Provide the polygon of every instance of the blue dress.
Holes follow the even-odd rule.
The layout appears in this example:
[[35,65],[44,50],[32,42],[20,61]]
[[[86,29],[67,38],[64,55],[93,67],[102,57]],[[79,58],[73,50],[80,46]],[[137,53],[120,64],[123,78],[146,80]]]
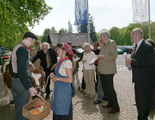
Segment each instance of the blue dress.
[[[51,109],[53,110],[56,115],[68,115],[69,113],[69,108],[70,108],[72,95],[71,94],[72,89],[71,88],[71,84],[69,83],[65,83],[60,81],[56,81],[54,84],[54,101],[52,101],[51,105]],[[61,62],[60,62],[58,66],[56,66],[55,71],[55,76],[58,77],[63,78],[67,78],[67,76],[63,76],[58,73],[59,70],[61,65],[65,60]]]

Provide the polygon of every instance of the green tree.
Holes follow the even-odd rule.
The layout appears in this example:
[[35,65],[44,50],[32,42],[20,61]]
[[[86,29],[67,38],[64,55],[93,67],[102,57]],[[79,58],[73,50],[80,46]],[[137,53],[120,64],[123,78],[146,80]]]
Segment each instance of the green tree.
[[61,33],[67,33],[67,29],[66,28],[62,28],[58,31],[61,31]]
[[121,44],[120,37],[120,29],[117,27],[113,27],[109,30],[110,36],[110,38],[114,40],[116,40],[114,41],[118,44]]
[[155,22],[152,22],[151,25],[151,39],[155,41]]
[[39,20],[44,19],[45,15],[47,15],[50,11],[52,8],[48,6],[45,2],[45,0],[1,0],[0,3],[0,40],[0,44],[3,46],[7,47],[12,48],[22,39],[23,35],[27,30],[28,32],[28,27],[26,26],[34,26],[35,23],[39,23]]
[[87,26],[87,24],[83,24],[85,25],[77,25],[77,32],[80,33],[88,33]]
[[94,21],[92,20],[94,20],[92,16],[90,16],[89,21],[90,35],[90,37],[94,43],[95,42],[97,41],[96,31],[95,30]]
[[68,25],[68,33],[73,33],[73,30],[72,25],[69,20]]
[[51,33],[57,33],[57,31],[54,26],[51,28]]
[[48,28],[46,28],[43,33],[42,41],[40,42],[47,42],[48,38],[48,34],[50,33],[50,29]]

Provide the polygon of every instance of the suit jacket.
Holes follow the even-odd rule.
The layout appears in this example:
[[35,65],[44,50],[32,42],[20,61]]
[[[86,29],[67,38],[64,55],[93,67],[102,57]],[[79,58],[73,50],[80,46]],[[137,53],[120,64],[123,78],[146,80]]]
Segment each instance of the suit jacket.
[[[36,55],[38,51],[37,47],[33,48],[32,49],[30,52],[30,59]],[[38,59],[32,64],[36,67],[35,68],[39,69],[40,65],[40,59]]]
[[115,74],[117,73],[116,64],[116,59],[118,54],[117,51],[117,46],[115,41],[113,40],[108,40],[104,47],[101,49],[100,54],[100,55],[104,55],[104,58],[100,59],[99,58],[98,71],[100,74]]
[[51,67],[56,63],[57,63],[57,56],[55,51],[51,46],[48,50],[50,56],[51,62],[51,64],[52,62]]
[[141,44],[135,54],[134,55],[134,50],[133,53],[131,55],[132,60],[131,64],[132,70],[132,75],[133,73],[132,78],[133,82],[135,82],[136,89],[137,88],[144,88],[151,87],[153,84],[153,79],[154,63],[154,50],[151,44],[148,42],[144,40],[143,40]]

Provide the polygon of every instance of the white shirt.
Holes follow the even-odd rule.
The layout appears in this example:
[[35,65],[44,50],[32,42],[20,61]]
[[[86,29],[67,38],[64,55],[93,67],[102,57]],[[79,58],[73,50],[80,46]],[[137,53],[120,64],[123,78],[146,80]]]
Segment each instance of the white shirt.
[[144,39],[142,38],[137,44],[137,48],[135,52],[136,53],[141,44]]
[[70,60],[66,60],[64,61],[63,61],[58,72],[59,72],[59,74],[63,76],[67,76],[66,72],[66,68],[71,68],[72,70],[72,62]]

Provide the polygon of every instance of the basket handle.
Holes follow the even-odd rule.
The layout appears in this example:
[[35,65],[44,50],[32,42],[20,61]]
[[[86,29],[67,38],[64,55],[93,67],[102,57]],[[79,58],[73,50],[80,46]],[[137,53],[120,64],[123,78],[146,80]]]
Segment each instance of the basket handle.
[[[44,102],[45,105],[45,101],[44,98],[37,94],[34,95],[37,96]],[[32,100],[32,97],[34,96],[31,96],[29,100],[29,104]]]

